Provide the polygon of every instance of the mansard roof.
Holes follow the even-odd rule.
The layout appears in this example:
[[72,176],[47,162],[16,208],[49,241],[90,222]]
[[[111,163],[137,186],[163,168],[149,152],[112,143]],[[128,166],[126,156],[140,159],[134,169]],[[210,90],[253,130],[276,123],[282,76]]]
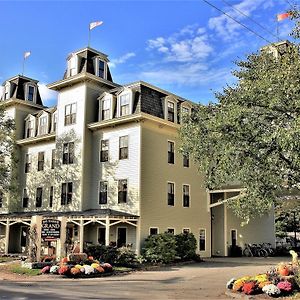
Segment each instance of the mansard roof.
[[37,86],[36,103],[37,104],[43,106],[42,100],[39,91],[38,85],[37,85],[39,81],[22,75],[17,75],[5,81],[2,85],[5,86],[8,81],[10,84],[10,97],[13,98],[21,100],[26,100],[25,89],[26,84],[31,83],[36,86]]

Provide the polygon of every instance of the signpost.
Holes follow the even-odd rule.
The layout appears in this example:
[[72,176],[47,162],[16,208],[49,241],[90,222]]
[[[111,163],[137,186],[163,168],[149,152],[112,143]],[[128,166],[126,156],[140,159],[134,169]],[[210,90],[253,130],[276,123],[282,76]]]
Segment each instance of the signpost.
[[50,219],[44,219],[46,220],[42,220],[41,237],[44,241],[54,241],[60,238],[60,234],[61,224],[60,220]]

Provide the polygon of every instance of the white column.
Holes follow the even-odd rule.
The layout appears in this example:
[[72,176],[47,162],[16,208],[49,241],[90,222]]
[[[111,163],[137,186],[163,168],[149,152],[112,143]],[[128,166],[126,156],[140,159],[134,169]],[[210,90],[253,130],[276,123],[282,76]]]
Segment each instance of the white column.
[[60,259],[66,255],[65,249],[66,233],[66,226],[67,224],[66,217],[60,217],[58,218],[61,222],[61,225],[60,238],[57,242],[56,256]]
[[140,251],[141,247],[140,242],[141,231],[140,226],[140,219],[138,219],[137,224],[136,228],[135,226],[136,234],[136,255],[138,256],[140,255]]
[[[224,203],[224,255],[227,256],[228,256],[228,245],[227,230],[228,232],[227,227],[227,206],[225,201]],[[227,198],[227,194],[225,191],[224,196],[224,200],[228,199]]]
[[80,253],[83,253],[84,239],[84,221],[82,218],[80,221],[79,233],[80,245]]
[[110,225],[109,227],[110,223],[109,216],[106,216],[106,224],[105,229],[106,227],[105,234],[105,245],[108,246],[110,241],[109,242],[110,236]]
[[5,241],[5,254],[8,254],[9,252],[9,235],[10,229],[9,220],[7,220],[6,225]]

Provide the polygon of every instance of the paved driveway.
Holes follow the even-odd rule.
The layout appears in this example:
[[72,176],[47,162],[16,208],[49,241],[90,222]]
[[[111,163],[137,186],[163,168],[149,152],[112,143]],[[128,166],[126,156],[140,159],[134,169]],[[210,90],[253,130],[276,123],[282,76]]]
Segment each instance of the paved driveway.
[[208,259],[203,263],[187,265],[178,267],[165,268],[155,271],[136,272],[125,276],[116,276],[103,278],[78,280],[70,279],[63,280],[49,276],[47,277],[47,281],[25,282],[11,282],[4,280],[0,281],[0,299],[20,299],[24,300],[31,299],[113,299],[123,300],[136,299],[142,300],[151,299],[157,299],[161,300],[168,299],[178,299],[182,300],[195,299],[230,299],[224,294],[226,282],[232,277],[237,277],[245,275],[252,275],[266,271],[271,266],[281,261],[289,259],[271,258],[220,258],[216,259]]

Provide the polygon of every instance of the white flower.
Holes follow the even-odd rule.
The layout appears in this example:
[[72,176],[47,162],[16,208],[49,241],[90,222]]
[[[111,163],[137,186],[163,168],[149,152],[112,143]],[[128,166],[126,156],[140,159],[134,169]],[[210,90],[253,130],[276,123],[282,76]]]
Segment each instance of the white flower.
[[92,266],[88,265],[84,265],[83,268],[84,266],[85,274],[89,275],[87,274],[90,274],[94,273],[94,268]]
[[262,289],[263,292],[270,296],[276,296],[280,295],[281,291],[280,290],[277,286],[273,284],[268,284],[270,285],[265,285]]
[[233,287],[233,285],[236,280],[235,278],[231,278],[226,284],[226,288],[228,289],[232,289]]
[[58,272],[59,266],[52,266],[50,269],[50,273],[57,274]]

